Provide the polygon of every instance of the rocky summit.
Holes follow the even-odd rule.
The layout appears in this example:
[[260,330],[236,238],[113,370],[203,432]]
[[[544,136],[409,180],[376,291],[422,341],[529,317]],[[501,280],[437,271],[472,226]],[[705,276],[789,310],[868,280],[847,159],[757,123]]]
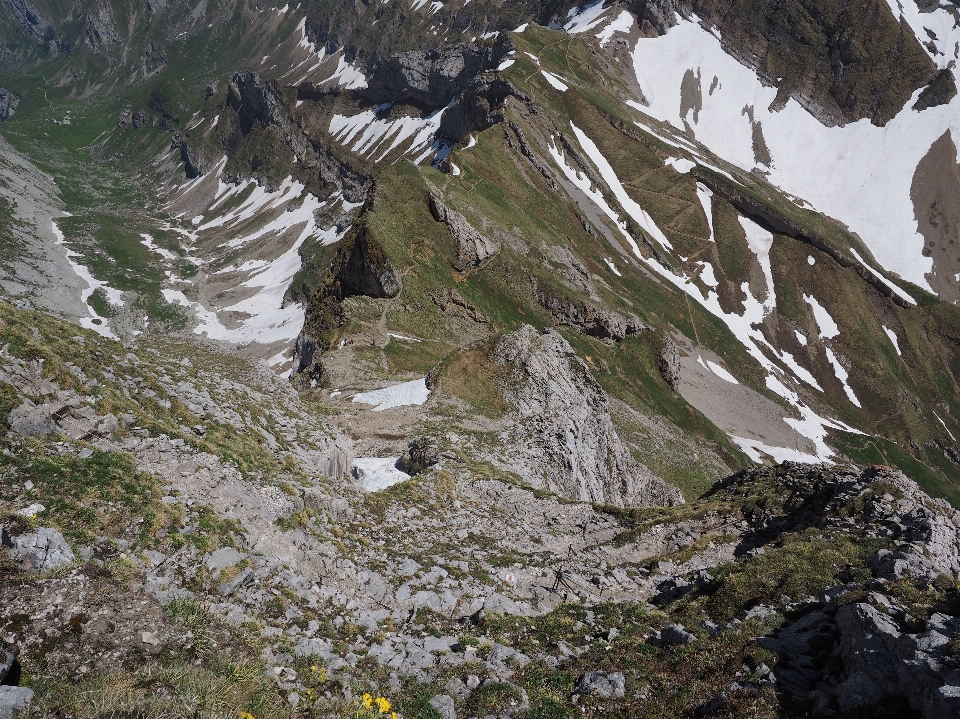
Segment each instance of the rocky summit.
[[828,718],[951,719],[960,716],[960,99],[960,7],[955,0],[744,0],[462,0],[371,2],[0,0],[0,719],[319,719]]

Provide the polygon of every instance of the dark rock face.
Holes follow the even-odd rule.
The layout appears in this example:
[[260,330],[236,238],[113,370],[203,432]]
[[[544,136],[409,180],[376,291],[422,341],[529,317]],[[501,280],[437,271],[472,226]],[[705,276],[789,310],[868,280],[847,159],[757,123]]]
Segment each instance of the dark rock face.
[[883,125],[898,113],[915,90],[929,84],[938,71],[909,27],[893,15],[884,0],[857,0],[844,4],[828,0],[698,0],[692,3],[692,9],[709,26],[716,26],[722,35],[725,49],[745,64],[756,68],[761,75],[770,79],[783,78],[775,83],[780,89],[776,103],[782,105],[791,96],[827,125],[834,125],[869,118],[874,124]]
[[550,289],[538,286],[534,293],[538,302],[550,312],[555,322],[572,327],[582,334],[607,340],[619,341],[628,336],[636,335],[651,328],[636,317],[629,317],[613,310],[609,310],[582,299],[574,299]]
[[912,108],[919,111],[949,103],[957,94],[956,82],[951,70],[941,70],[930,83],[921,93]]
[[344,296],[353,295],[362,295],[379,298],[395,297],[400,291],[399,279],[382,247],[371,238],[364,222],[352,241],[344,240],[335,263],[338,267],[336,278]]
[[368,87],[360,93],[376,102],[404,102],[424,108],[433,108],[447,105],[481,73],[496,68],[513,46],[507,35],[501,34],[494,43],[468,43],[434,50],[401,52],[381,64],[368,79]]
[[0,88],[0,122],[7,120],[14,115],[19,106],[21,100],[20,96],[4,88]]
[[508,98],[512,97],[522,102],[533,102],[530,98],[510,83],[494,74],[483,74],[473,80],[444,113],[439,130],[440,134],[454,143],[460,142],[471,132],[484,130],[502,121],[502,109]]
[[665,334],[662,341],[662,347],[658,363],[658,369],[663,379],[672,390],[677,391],[681,376],[681,372],[679,350],[676,344],[672,338]]

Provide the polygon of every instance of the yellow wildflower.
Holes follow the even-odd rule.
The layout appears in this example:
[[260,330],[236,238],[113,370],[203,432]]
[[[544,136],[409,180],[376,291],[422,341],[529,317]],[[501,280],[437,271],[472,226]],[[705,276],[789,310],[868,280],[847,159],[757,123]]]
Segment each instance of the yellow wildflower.
[[390,703],[386,698],[382,697],[377,697],[376,701],[378,708],[381,714],[385,714],[389,712],[391,707]]
[[369,693],[365,693],[362,697],[361,702],[363,709],[371,709],[373,701],[373,697]]
[[239,715],[239,719],[255,719],[254,715],[248,712],[240,712]]

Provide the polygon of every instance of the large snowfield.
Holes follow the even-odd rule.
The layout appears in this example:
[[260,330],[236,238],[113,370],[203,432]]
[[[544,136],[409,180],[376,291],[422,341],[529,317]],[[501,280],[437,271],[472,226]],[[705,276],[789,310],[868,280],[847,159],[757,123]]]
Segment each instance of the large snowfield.
[[[639,40],[633,53],[634,69],[649,106],[637,106],[648,115],[683,130],[685,121],[699,142],[724,159],[748,171],[756,167],[768,173],[768,180],[785,192],[802,198],[817,210],[843,222],[859,235],[883,268],[930,291],[925,274],[932,270],[933,260],[922,255],[924,240],[919,233],[910,191],[918,163],[945,132],[950,132],[955,142],[960,141],[960,95],[948,104],[918,112],[911,109],[919,90],[895,118],[882,128],[865,119],[842,127],[826,127],[792,99],[778,112],[770,109],[778,90],[762,85],[755,72],[725,53],[716,36],[693,21],[683,19],[662,37]],[[904,16],[922,41],[929,40],[925,27],[935,31],[942,54],[931,55],[943,68],[960,53],[960,32],[946,9],[920,14],[912,1],[903,2]],[[681,86],[687,72],[699,78],[701,109],[696,113],[690,108],[681,116]],[[759,124],[772,159],[768,167],[754,157],[753,128],[747,109],[752,108],[753,120]],[[891,0],[896,15],[900,5]]]

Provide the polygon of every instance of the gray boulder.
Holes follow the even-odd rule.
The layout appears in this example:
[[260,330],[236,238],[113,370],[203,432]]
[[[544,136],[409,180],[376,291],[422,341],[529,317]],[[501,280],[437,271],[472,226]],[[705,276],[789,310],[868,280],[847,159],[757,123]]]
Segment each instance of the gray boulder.
[[457,715],[455,707],[455,701],[451,696],[442,694],[433,697],[429,702],[430,706],[437,710],[443,719],[457,719]]
[[29,716],[34,693],[31,689],[25,687],[13,686],[0,686],[0,719],[20,719]]
[[619,672],[607,674],[601,671],[593,671],[585,674],[579,681],[574,693],[581,696],[591,696],[603,698],[623,698],[625,693],[625,678],[623,673]]
[[678,646],[691,644],[697,641],[697,636],[688,631],[680,624],[667,624],[659,633],[659,645],[666,647]]
[[39,528],[35,532],[24,534],[9,538],[10,545],[10,553],[22,570],[32,573],[40,573],[52,571],[60,567],[74,563],[76,560],[73,552],[61,533],[53,528]]
[[58,429],[47,406],[43,405],[37,405],[25,398],[22,403],[11,411],[8,417],[7,423],[13,431],[23,436],[38,436],[52,433]]

